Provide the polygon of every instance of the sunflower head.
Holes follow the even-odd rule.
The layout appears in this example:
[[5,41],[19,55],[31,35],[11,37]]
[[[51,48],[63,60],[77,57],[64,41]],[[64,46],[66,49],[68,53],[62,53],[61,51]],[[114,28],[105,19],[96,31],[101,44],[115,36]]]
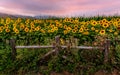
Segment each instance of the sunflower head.
[[105,35],[106,31],[105,33],[105,30],[100,30],[99,34],[101,35]]
[[27,26],[24,30],[25,32],[29,32],[29,28]]
[[103,19],[102,22],[104,23],[108,20],[105,19]]
[[19,34],[19,30],[17,29],[16,29],[13,31],[17,34]]
[[69,31],[73,28],[70,27],[65,28]]
[[109,26],[109,24],[107,23],[103,23],[102,27],[104,28],[108,28]]
[[58,29],[58,27],[54,27],[54,30],[57,31]]
[[84,31],[84,28],[80,28],[79,31],[80,33]]
[[45,33],[45,30],[43,29],[39,30],[43,33]]
[[25,27],[24,23],[23,25],[22,23],[20,26],[20,29],[24,29]]
[[64,25],[64,29],[68,28],[67,27],[67,25]]
[[8,33],[10,32],[10,29],[9,30],[8,28],[4,30]]
[[91,30],[94,31],[96,29],[93,27],[91,27]]
[[118,33],[117,31],[115,32],[114,33],[115,36],[119,34]]
[[89,33],[90,32],[87,31],[83,32],[83,35],[89,35]]
[[64,35],[65,35],[69,32],[67,30],[64,30]]
[[76,29],[72,29],[72,33],[76,33],[78,31]]
[[39,31],[40,29],[40,27],[38,25],[35,29],[35,31]]
[[100,32],[98,31],[100,30],[95,30],[96,33]]
[[97,24],[97,22],[96,21],[92,21],[91,25],[92,23],[92,26],[96,26]]

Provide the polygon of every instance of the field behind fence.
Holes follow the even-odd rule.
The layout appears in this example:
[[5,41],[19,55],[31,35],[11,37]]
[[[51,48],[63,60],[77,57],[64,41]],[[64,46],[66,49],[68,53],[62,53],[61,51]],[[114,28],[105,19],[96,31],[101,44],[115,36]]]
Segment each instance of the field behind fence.
[[19,18],[15,19],[9,18],[0,18],[0,59],[0,73],[11,73],[11,75],[13,75],[13,73],[18,73],[16,74],[22,73],[22,75],[25,73],[30,71],[39,72],[45,75],[46,74],[47,75],[51,73],[49,72],[57,72],[66,71],[80,75],[89,74],[93,75],[96,71],[101,70],[108,71],[106,72],[111,72],[115,69],[120,70],[120,35],[120,18],[118,17],[95,17],[93,18],[63,18],[41,19],[31,19],[29,18],[25,19]]

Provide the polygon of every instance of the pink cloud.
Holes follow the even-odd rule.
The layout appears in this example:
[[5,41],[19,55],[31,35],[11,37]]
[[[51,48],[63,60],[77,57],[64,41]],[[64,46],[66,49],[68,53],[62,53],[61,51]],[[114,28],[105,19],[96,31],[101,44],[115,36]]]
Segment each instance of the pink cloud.
[[[89,15],[87,16],[98,14],[114,14],[115,12],[116,10],[116,12],[120,10],[120,0],[98,0],[100,1],[96,0],[7,0],[9,1],[5,0],[1,0],[0,5],[0,7],[2,7],[5,9],[0,9],[0,11],[5,12],[7,11],[9,13],[27,15],[35,15],[46,14],[50,15],[65,16],[74,16],[81,15],[79,16],[85,15]],[[119,15],[119,12],[118,13]]]

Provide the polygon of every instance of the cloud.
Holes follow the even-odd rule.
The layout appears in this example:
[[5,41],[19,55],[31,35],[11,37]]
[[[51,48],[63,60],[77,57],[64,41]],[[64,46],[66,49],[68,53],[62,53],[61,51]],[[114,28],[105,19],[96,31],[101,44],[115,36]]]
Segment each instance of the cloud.
[[27,15],[39,15],[44,14],[49,15],[66,16],[76,16],[81,15],[79,16],[85,15],[89,15],[87,16],[98,14],[114,14],[115,12],[116,10],[116,12],[120,10],[120,0],[1,0],[0,5],[1,8],[5,8],[4,9],[0,9],[0,11],[5,12],[7,11],[7,13]]

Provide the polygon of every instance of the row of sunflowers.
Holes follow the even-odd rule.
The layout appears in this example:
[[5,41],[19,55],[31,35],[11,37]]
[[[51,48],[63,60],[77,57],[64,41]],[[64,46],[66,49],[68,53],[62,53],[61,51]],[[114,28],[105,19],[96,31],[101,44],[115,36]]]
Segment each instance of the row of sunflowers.
[[37,35],[51,37],[55,37],[56,35],[60,35],[61,37],[65,37],[74,36],[80,38],[78,37],[89,36],[93,36],[97,35],[104,36],[104,35],[117,36],[120,34],[120,18],[112,18],[109,20],[105,18],[98,20],[90,19],[86,21],[85,20],[81,21],[80,18],[70,18],[48,19],[29,19],[31,18],[24,19],[20,18],[14,19],[7,17],[9,18],[0,18],[0,37],[10,38],[13,37],[20,37],[28,35],[31,35],[32,37]]

